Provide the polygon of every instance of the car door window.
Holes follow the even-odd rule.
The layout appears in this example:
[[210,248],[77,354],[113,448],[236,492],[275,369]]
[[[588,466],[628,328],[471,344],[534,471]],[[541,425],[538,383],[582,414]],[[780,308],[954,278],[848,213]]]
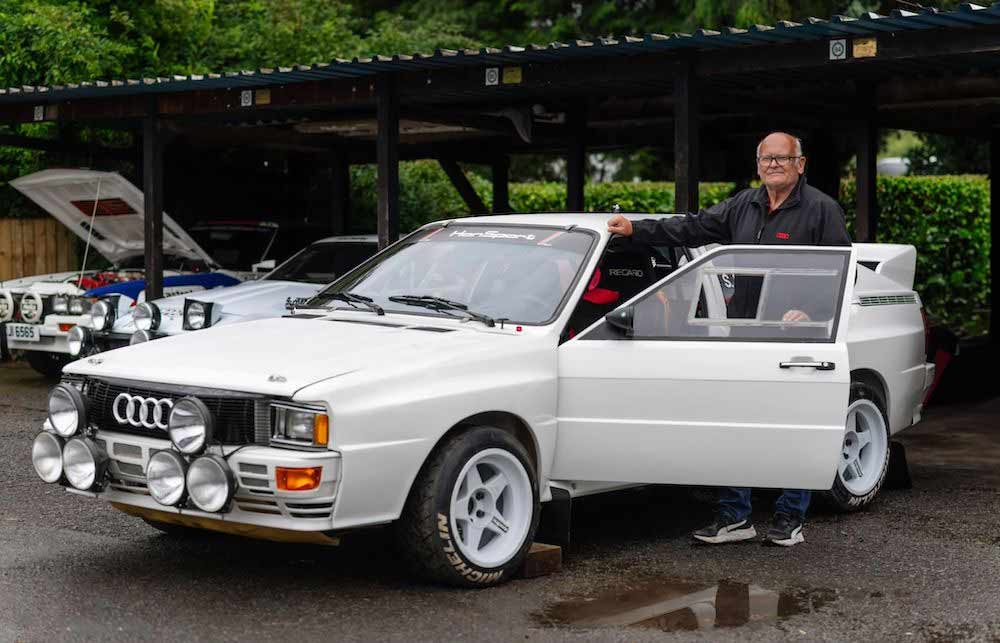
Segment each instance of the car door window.
[[[830,342],[836,338],[838,316],[850,254],[850,250],[789,250],[763,247],[759,249],[745,248],[729,248],[708,254],[663,282],[660,287],[646,293],[633,303],[633,339],[689,339],[751,341]],[[593,333],[593,339],[625,338],[623,334],[605,323]]]

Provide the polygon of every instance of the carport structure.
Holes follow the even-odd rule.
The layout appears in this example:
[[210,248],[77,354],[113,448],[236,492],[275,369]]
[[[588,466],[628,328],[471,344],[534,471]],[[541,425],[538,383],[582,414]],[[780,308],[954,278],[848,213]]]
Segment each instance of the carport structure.
[[[672,150],[677,211],[696,210],[699,180],[745,180],[753,175],[754,144],[765,132],[779,128],[800,134],[806,140],[810,183],[836,194],[842,160],[856,156],[856,241],[873,241],[879,232],[875,188],[878,129],[893,128],[990,138],[992,167],[1000,167],[1000,138],[995,127],[1000,109],[1000,5],[989,7],[967,4],[950,13],[930,9],[780,23],[776,25],[529,46],[386,56],[199,76],[85,82],[77,85],[0,89],[0,123],[54,122],[64,125],[141,129],[141,170],[146,216],[146,265],[150,298],[161,293],[164,147],[179,139],[194,147],[285,150],[311,154],[330,171],[330,229],[344,230],[349,217],[349,166],[376,162],[378,181],[377,228],[382,247],[399,237],[399,161],[426,158],[438,160],[473,214],[487,211],[459,163],[489,164],[493,173],[492,211],[507,212],[510,156],[541,152],[565,155],[567,172],[566,210],[584,210],[585,158],[590,151],[656,146]],[[0,145],[74,153],[80,147],[71,141],[3,135]],[[122,157],[123,150],[86,148],[95,157]],[[1000,250],[998,226],[993,227],[992,264]],[[993,209],[1000,208],[1000,182],[993,181]],[[1000,316],[994,316],[992,331],[1000,332]]]

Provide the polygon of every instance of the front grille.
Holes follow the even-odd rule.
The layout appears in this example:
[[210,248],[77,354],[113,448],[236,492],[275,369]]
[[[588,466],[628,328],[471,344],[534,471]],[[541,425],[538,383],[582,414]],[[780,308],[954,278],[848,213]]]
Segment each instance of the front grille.
[[22,320],[20,312],[20,302],[23,297],[23,293],[12,293],[13,308],[11,321],[17,322],[21,322]]
[[267,409],[266,404],[259,404],[260,399],[252,396],[239,396],[211,390],[186,391],[174,388],[157,390],[118,381],[88,380],[85,391],[89,404],[88,413],[90,422],[100,429],[154,437],[167,437],[165,431],[119,424],[113,414],[113,402],[122,393],[137,396],[176,400],[187,395],[195,395],[209,408],[215,421],[215,436],[221,443],[236,445],[259,443],[268,443],[268,432],[257,432],[257,421],[258,407]]

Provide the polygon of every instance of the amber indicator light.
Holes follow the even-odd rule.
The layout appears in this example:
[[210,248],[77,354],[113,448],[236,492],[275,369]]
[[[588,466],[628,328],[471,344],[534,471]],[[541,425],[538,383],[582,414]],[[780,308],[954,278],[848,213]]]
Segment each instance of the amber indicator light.
[[329,433],[329,417],[325,414],[319,414],[314,417],[314,443],[317,445],[328,445]]
[[278,490],[291,491],[306,491],[318,488],[321,479],[322,467],[298,468],[294,468],[276,467],[276,481]]

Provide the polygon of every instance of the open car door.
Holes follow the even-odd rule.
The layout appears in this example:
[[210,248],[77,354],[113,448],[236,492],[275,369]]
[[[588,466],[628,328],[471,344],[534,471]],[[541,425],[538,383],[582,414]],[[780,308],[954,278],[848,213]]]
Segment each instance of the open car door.
[[558,434],[552,479],[818,489],[831,488],[841,454],[850,381],[846,336],[855,265],[852,247],[730,246],[713,250],[680,268],[559,348]]

